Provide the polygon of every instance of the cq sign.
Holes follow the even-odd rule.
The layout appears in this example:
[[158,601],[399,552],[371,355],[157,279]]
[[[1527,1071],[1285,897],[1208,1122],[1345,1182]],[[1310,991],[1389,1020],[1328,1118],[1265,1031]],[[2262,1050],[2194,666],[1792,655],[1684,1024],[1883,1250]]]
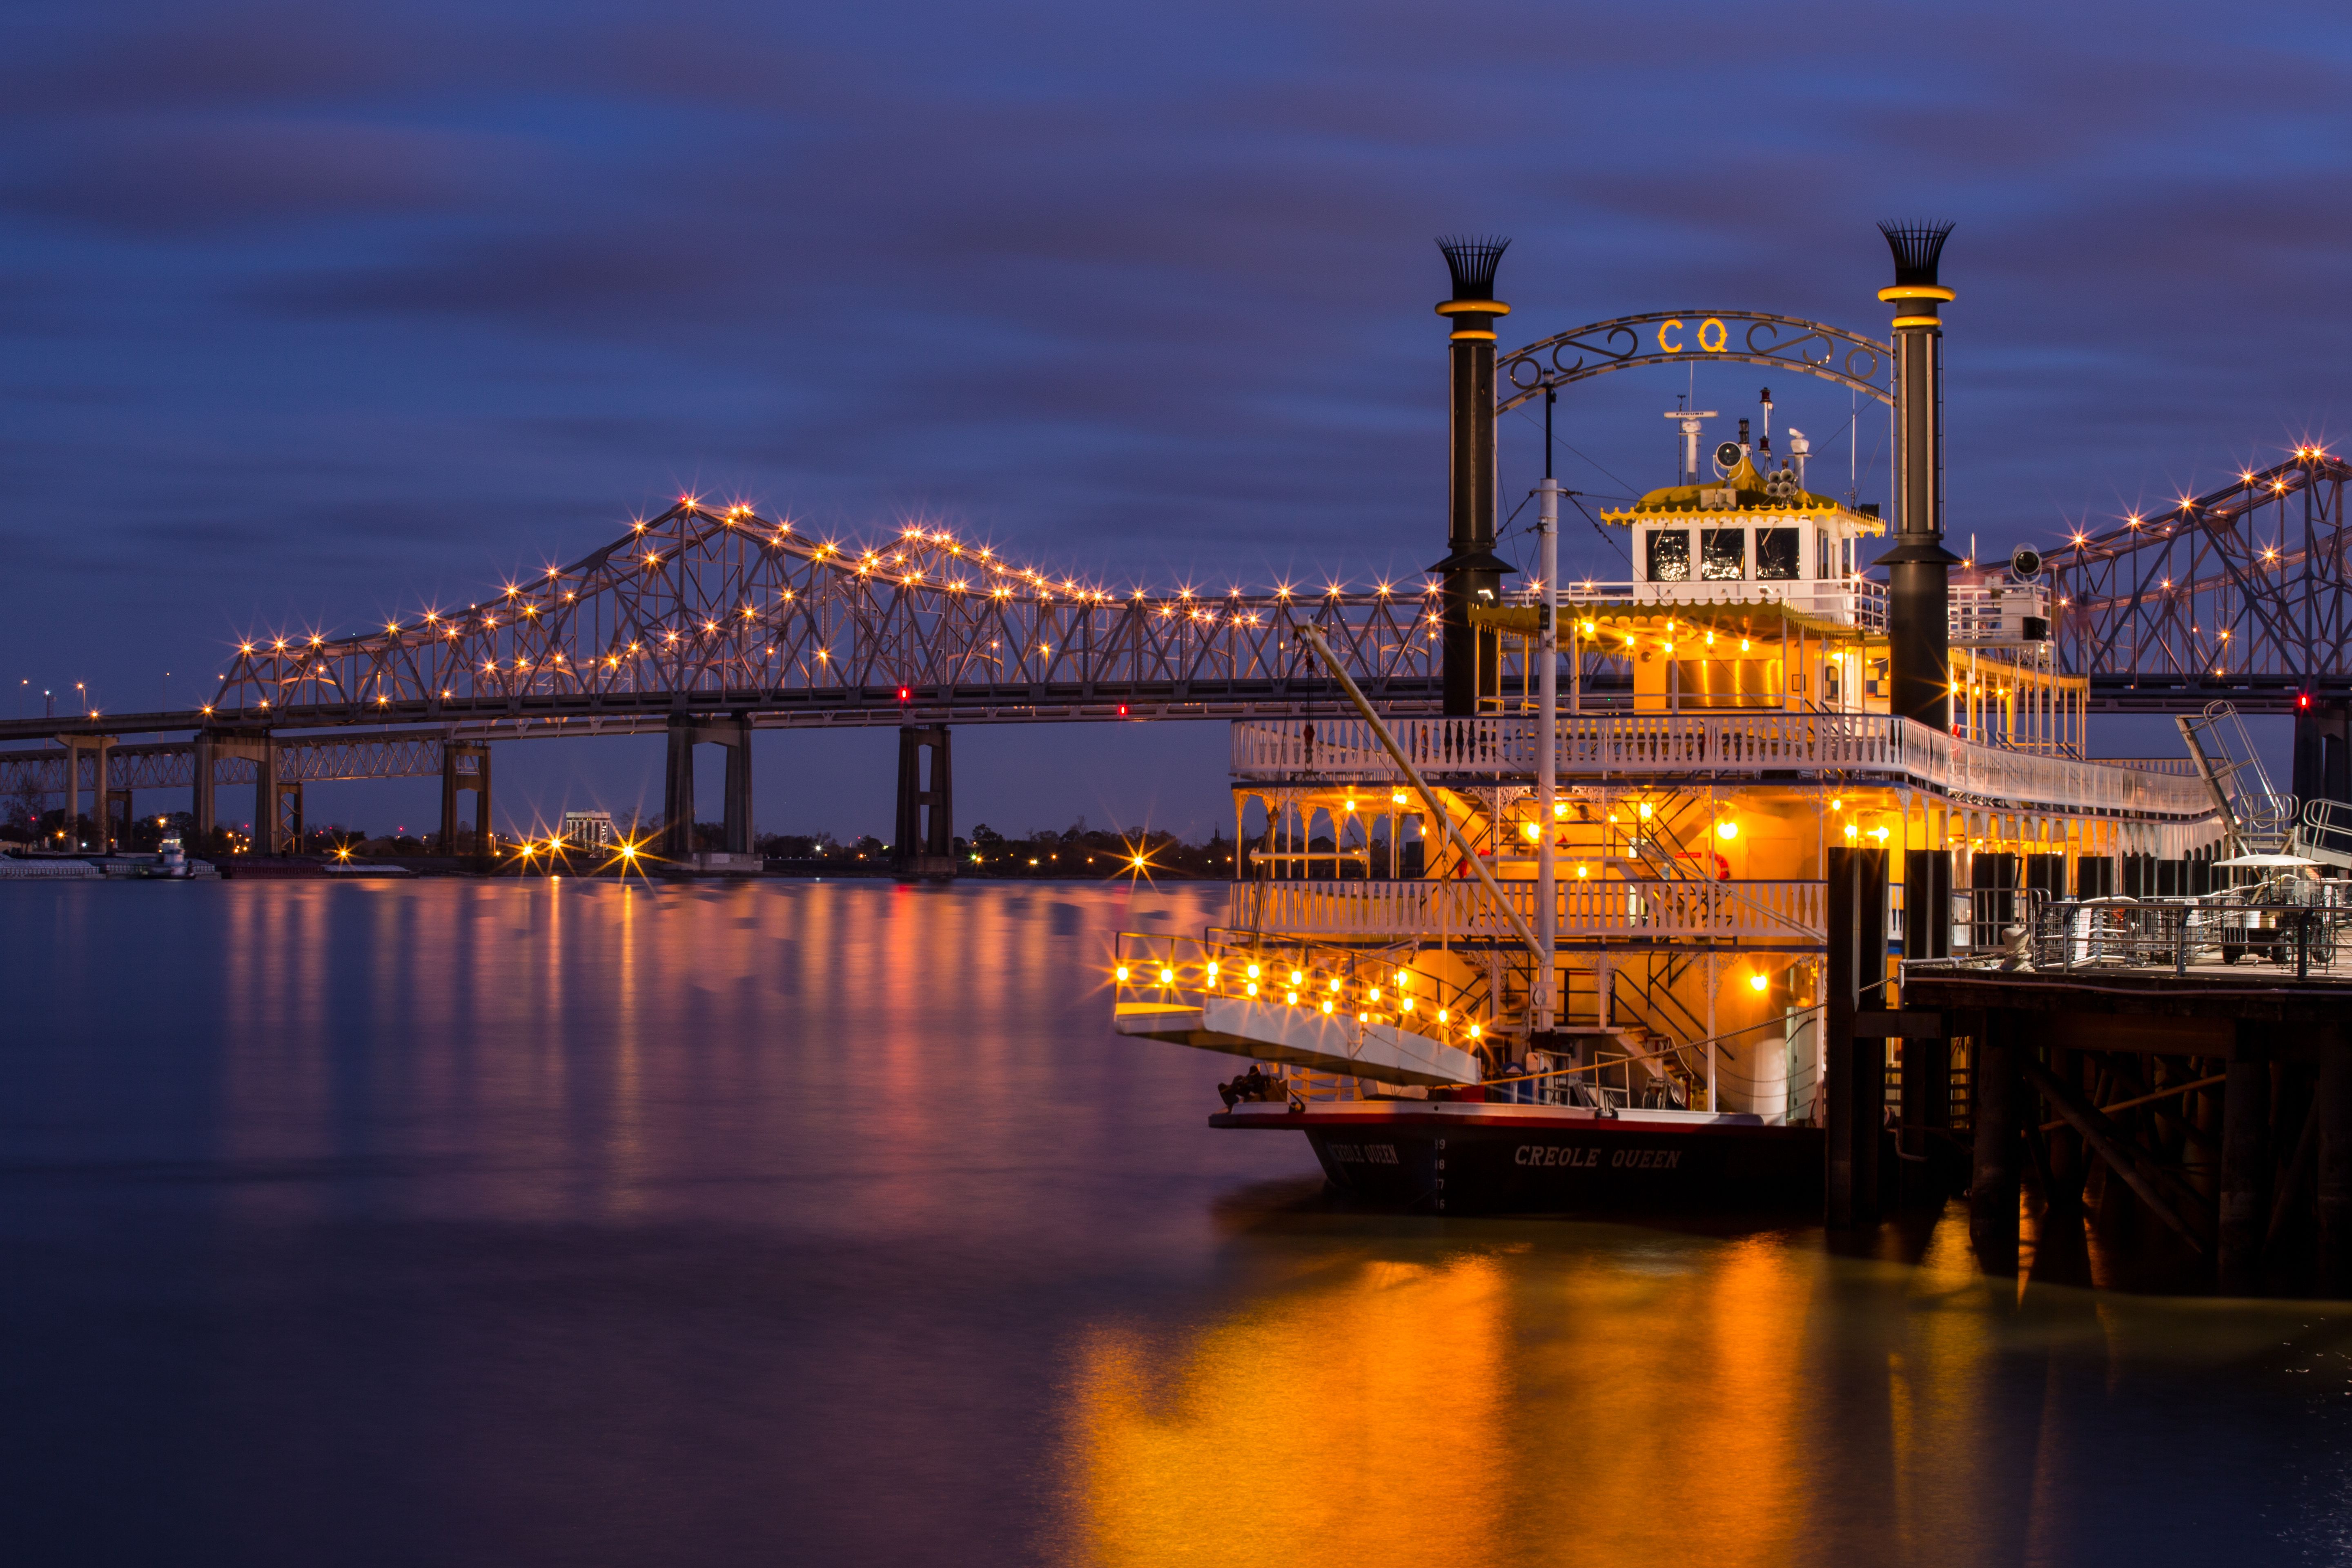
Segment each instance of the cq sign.
[[[1699,328],[1697,344],[1702,351],[1711,353],[1722,353],[1727,346],[1728,331],[1723,319],[1709,316],[1702,321]],[[1675,354],[1684,352],[1684,344],[1678,340],[1669,342],[1669,333],[1680,331],[1685,323],[1678,318],[1669,318],[1659,324],[1655,339],[1663,353]]]
[[1787,370],[1832,382],[1892,405],[1892,346],[1820,322],[1763,312],[1651,312],[1594,323],[1543,340],[1497,359],[1499,416],[1545,391],[1615,370],[1683,363],[1694,354]]

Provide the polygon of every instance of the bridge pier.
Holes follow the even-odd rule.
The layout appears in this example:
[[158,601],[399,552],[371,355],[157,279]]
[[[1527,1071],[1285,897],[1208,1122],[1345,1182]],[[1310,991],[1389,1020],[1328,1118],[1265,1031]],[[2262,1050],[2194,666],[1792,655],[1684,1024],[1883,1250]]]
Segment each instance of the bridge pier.
[[114,738],[110,736],[66,736],[58,737],[66,752],[64,803],[68,836],[79,847],[76,826],[81,816],[81,758],[87,753],[94,758],[91,823],[98,842],[92,847],[101,852],[110,847],[110,826],[109,816],[109,755]]
[[301,781],[281,776],[282,756],[273,736],[265,735],[259,742],[257,761],[254,854],[272,856],[299,852],[305,830]]
[[751,721],[747,713],[719,717],[673,716],[668,727],[661,855],[672,862],[690,862],[696,851],[693,835],[695,801],[694,747],[715,743],[726,749],[722,852],[746,856],[755,853],[752,804]]
[[[275,750],[267,733],[198,731],[193,742],[193,814],[195,819],[195,843],[188,847],[191,853],[209,851],[217,823],[217,763],[223,760],[247,759],[255,761],[258,768],[268,763]],[[257,853],[266,837],[267,812],[256,816],[255,844]]]
[[444,741],[440,846],[443,855],[456,855],[459,836],[458,795],[471,791],[475,795],[473,829],[475,858],[487,865],[495,856],[492,808],[492,774],[490,748],[487,742],[461,742],[452,739]]
[[256,763],[256,792],[253,820],[252,854],[273,857],[299,850],[304,829],[301,782],[280,777],[281,756],[273,736],[267,733],[237,742],[237,753],[252,757]]
[[[950,729],[942,725],[900,727],[897,817],[893,847],[895,873],[901,878],[951,879],[956,873],[952,838],[952,797]],[[923,752],[929,751],[929,783],[925,786]]]
[[2292,787],[2298,803],[2317,800],[2352,801],[2352,704],[2342,699],[2314,699],[2308,706],[2298,706],[2294,712]]

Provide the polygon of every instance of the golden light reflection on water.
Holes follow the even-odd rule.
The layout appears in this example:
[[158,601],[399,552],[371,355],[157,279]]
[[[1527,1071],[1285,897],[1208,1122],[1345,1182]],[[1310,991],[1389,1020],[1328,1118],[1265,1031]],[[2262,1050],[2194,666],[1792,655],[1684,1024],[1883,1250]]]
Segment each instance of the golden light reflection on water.
[[1482,1500],[1505,1480],[1501,1409],[1505,1279],[1491,1258],[1467,1258],[1435,1265],[1365,1261],[1328,1285],[1286,1295],[1202,1332],[1167,1363],[1146,1335],[1097,1330],[1082,1345],[1076,1387],[1077,1500],[1088,1556],[1105,1563],[1255,1564],[1291,1559],[1306,1540],[1324,1560],[1357,1565],[1493,1562]]
[[1313,1238],[1265,1240],[1272,1281],[1218,1321],[1181,1335],[1101,1326],[1084,1334],[1069,1387],[1062,1544],[1067,1560],[1099,1564],[1623,1564],[1977,1563],[2075,1560],[2053,1543],[2081,1541],[2099,1503],[2093,1456],[2102,1436],[2111,1316],[2119,1310],[2161,1361],[2243,1356],[2284,1321],[2229,1321],[2222,1346],[2173,1302],[2108,1302],[2069,1289],[2031,1294],[1933,1262],[1965,1216],[1955,1212],[1911,1261],[1831,1257],[1815,1237],[1650,1236],[1630,1227],[1494,1222],[1484,1248],[1391,1233],[1379,1257],[1347,1247],[1334,1263]]

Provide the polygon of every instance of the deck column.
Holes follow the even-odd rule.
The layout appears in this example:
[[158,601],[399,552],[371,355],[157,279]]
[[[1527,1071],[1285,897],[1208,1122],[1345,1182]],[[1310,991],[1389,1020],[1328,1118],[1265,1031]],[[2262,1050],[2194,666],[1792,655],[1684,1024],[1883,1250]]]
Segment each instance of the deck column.
[[1826,1223],[1833,1228],[1851,1228],[1876,1221],[1879,1214],[1878,1159],[1885,1100],[1885,1041],[1881,1038],[1856,1039],[1854,1014],[1865,1005],[1883,1005],[1883,990],[1877,988],[1885,973],[1886,850],[1832,847],[1827,851],[1827,1121]]
[[2265,1026],[2241,1019],[2236,1025],[2224,1089],[2217,1269],[2219,1286],[2223,1294],[2243,1296],[2259,1292],[2261,1258],[2268,1216],[2268,1132],[2271,1079]]
[[2017,1059],[2019,1028],[2015,1015],[2004,1009],[1987,1009],[1977,1040],[1973,1075],[1974,1143],[1969,1202],[1970,1235],[1981,1268],[1992,1275],[2013,1275],[2017,1272],[2020,1233],[2021,1130],[2022,1093]]

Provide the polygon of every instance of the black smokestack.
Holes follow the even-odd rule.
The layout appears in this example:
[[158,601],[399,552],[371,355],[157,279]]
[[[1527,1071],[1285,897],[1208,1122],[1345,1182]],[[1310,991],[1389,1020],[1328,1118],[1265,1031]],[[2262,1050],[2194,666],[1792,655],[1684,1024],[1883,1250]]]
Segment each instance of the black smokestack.
[[1430,569],[1442,576],[1444,711],[1449,715],[1475,715],[1481,697],[1499,694],[1499,645],[1496,634],[1473,626],[1468,617],[1472,605],[1499,599],[1502,574],[1516,570],[1494,554],[1496,477],[1494,416],[1496,321],[1510,307],[1493,298],[1496,272],[1510,239],[1493,236],[1445,236],[1436,240],[1452,275],[1453,297],[1435,309],[1450,321],[1451,421],[1448,555]]

